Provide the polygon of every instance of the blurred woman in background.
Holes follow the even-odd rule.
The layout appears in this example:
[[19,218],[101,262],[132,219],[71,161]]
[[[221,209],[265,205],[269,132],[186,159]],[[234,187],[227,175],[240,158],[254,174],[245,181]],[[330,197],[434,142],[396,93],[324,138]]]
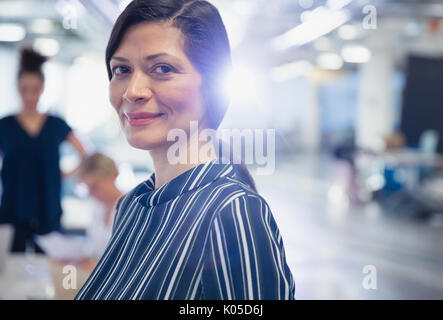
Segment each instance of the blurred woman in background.
[[61,204],[61,174],[59,164],[59,146],[66,139],[83,158],[86,154],[84,148],[73,133],[69,125],[62,119],[56,116],[39,112],[38,103],[44,87],[44,76],[41,65],[48,59],[31,49],[26,47],[21,50],[21,57],[17,80],[22,106],[19,113],[10,115],[0,119],[0,150],[3,161],[1,172],[1,178],[3,189],[0,208],[0,223],[12,224],[14,228],[14,233],[11,252],[23,252],[27,250],[42,251],[33,240],[33,234],[45,234],[61,228],[60,221],[62,211]]
[[[86,231],[86,236],[82,237],[62,234],[58,232],[52,232],[48,234],[36,237],[36,240],[46,253],[49,258],[51,274],[54,286],[54,298],[57,300],[72,300],[89,275],[104,252],[111,236],[116,203],[121,198],[122,194],[115,184],[118,174],[118,170],[114,161],[109,157],[101,153],[95,153],[84,158],[75,172],[75,177],[78,183],[82,183],[86,185],[89,191],[89,195],[95,200],[96,204],[92,213],[92,218]],[[77,274],[77,289],[63,287],[63,280],[66,275],[63,268],[67,265],[73,265],[79,267]]]
[[104,251],[108,243],[111,236],[116,204],[123,194],[117,187],[115,183],[118,175],[118,170],[114,161],[109,157],[101,153],[95,153],[83,159],[76,173],[76,179],[87,186],[90,196],[97,200],[100,206],[100,210],[95,211],[90,226],[87,230],[87,238],[85,244],[81,250],[82,258],[79,264],[85,270],[91,272]]

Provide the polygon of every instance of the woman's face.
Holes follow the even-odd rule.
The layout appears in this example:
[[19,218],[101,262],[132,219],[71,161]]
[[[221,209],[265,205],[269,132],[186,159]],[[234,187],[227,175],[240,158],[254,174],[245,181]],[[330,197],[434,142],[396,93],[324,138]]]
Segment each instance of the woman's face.
[[20,76],[18,83],[18,89],[22,102],[24,108],[28,110],[35,110],[37,106],[38,102],[43,90],[43,80],[38,74],[34,73],[25,73]]
[[150,150],[170,144],[167,140],[168,131],[176,128],[183,129],[189,134],[190,120],[198,120],[200,125],[204,111],[203,100],[201,92],[202,80],[200,75],[187,57],[184,51],[185,38],[179,29],[173,27],[167,22],[155,22],[138,24],[128,29],[110,62],[112,77],[109,88],[110,101],[117,112],[124,132],[129,143],[134,147],[146,150]]

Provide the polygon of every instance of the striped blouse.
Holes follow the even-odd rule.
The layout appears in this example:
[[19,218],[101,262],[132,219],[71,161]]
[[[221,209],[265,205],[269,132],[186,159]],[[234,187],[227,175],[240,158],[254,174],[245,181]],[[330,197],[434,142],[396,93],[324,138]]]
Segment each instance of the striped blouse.
[[155,174],[121,198],[118,202],[112,235],[107,248],[90,276],[75,298],[78,299],[202,299],[206,300],[225,299],[295,299],[295,282],[286,261],[282,238],[270,209],[265,200],[238,179],[231,163],[223,163],[213,160],[190,169],[157,189],[154,189]]

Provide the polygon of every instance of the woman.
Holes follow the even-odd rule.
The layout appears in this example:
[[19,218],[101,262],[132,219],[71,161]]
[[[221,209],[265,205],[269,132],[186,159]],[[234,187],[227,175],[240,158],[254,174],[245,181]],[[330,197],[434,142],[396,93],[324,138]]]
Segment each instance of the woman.
[[[86,232],[86,237],[82,238],[65,236],[57,232],[42,236],[37,237],[37,241],[45,250],[47,254],[53,262],[61,265],[72,264],[78,265],[85,271],[90,273],[93,269],[106,248],[112,233],[112,228],[116,203],[123,195],[116,185],[115,182],[118,175],[118,170],[114,161],[109,157],[101,153],[95,153],[83,159],[76,171],[75,175],[79,183],[83,183],[88,187],[89,193],[97,202],[97,208],[94,212],[92,220]],[[70,248],[67,252],[60,252],[59,248],[60,244]],[[57,250],[54,255],[50,246],[57,243]]]
[[[57,232],[53,232],[47,235],[38,236],[36,240],[46,253],[49,258],[49,265],[54,286],[54,300],[72,300],[86,280],[105,250],[111,236],[116,202],[121,198],[122,194],[115,184],[116,179],[118,175],[118,170],[114,161],[109,157],[101,153],[95,153],[84,158],[75,172],[75,177],[79,183],[83,183],[88,187],[90,195],[97,201],[97,206],[93,212],[92,220],[87,229],[85,237],[73,237],[64,235]],[[76,275],[76,288],[65,288],[63,279],[67,276],[64,268],[68,265],[72,265],[78,267]]]
[[61,175],[59,165],[59,145],[65,140],[71,143],[81,156],[85,155],[85,151],[67,123],[59,117],[39,112],[37,106],[44,87],[44,79],[42,65],[47,59],[28,47],[21,50],[20,68],[18,74],[18,89],[22,104],[21,110],[18,114],[10,115],[0,119],[0,149],[3,159],[1,174],[3,190],[0,209],[0,223],[7,223],[12,224],[15,230],[11,249],[12,252],[23,252],[27,250],[34,250],[41,253],[42,251],[33,240],[34,234],[44,234],[60,229],[61,205]]
[[[110,100],[120,118],[122,128],[130,144],[138,149],[148,150],[153,160],[155,172],[150,179],[138,185],[118,202],[112,236],[108,247],[89,278],[76,297],[78,299],[293,299],[295,291],[293,278],[286,262],[282,240],[267,203],[256,191],[252,179],[244,166],[220,162],[214,149],[204,152],[196,165],[189,160],[191,153],[204,150],[201,144],[193,151],[190,145],[192,134],[197,134],[207,128],[217,129],[226,111],[227,99],[218,92],[220,75],[230,62],[230,48],[225,28],[217,9],[207,1],[181,0],[136,0],[129,4],[114,25],[106,51],[106,60],[110,82]],[[168,150],[173,142],[168,141],[168,131],[179,128],[188,133],[188,162],[172,164],[168,156]],[[198,121],[199,129],[197,133],[190,132],[190,121]]]
[[83,258],[79,263],[80,267],[89,272],[91,272],[104,251],[111,236],[116,203],[121,198],[123,194],[116,186],[115,181],[118,175],[118,170],[114,161],[109,157],[101,153],[94,153],[83,160],[80,165],[76,173],[77,179],[88,187],[89,193],[93,198],[99,202],[101,210],[95,212],[90,226],[87,231],[87,239],[85,244],[80,250],[82,253]]

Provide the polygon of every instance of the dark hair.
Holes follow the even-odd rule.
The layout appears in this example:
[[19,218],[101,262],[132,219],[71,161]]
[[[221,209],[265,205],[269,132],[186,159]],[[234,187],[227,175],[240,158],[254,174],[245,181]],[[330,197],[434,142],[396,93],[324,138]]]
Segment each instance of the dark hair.
[[[208,122],[209,128],[217,129],[222,121],[227,109],[229,102],[227,95],[222,93],[222,79],[224,73],[231,64],[231,55],[229,42],[226,30],[218,10],[207,1],[201,0],[133,0],[125,9],[118,18],[112,30],[106,50],[106,65],[109,79],[111,80],[112,74],[110,67],[110,61],[128,28],[137,24],[148,22],[170,21],[172,25],[180,30],[185,37],[185,53],[202,77],[202,93],[206,108],[204,117]],[[240,179],[256,191],[255,183],[245,165],[241,164],[233,164],[235,170]],[[230,150],[230,159],[233,159],[232,151]]]
[[38,75],[44,81],[44,75],[42,69],[43,62],[47,62],[48,58],[35,51],[30,47],[22,47],[20,54],[20,64],[18,74],[18,80],[25,73],[34,73]]

